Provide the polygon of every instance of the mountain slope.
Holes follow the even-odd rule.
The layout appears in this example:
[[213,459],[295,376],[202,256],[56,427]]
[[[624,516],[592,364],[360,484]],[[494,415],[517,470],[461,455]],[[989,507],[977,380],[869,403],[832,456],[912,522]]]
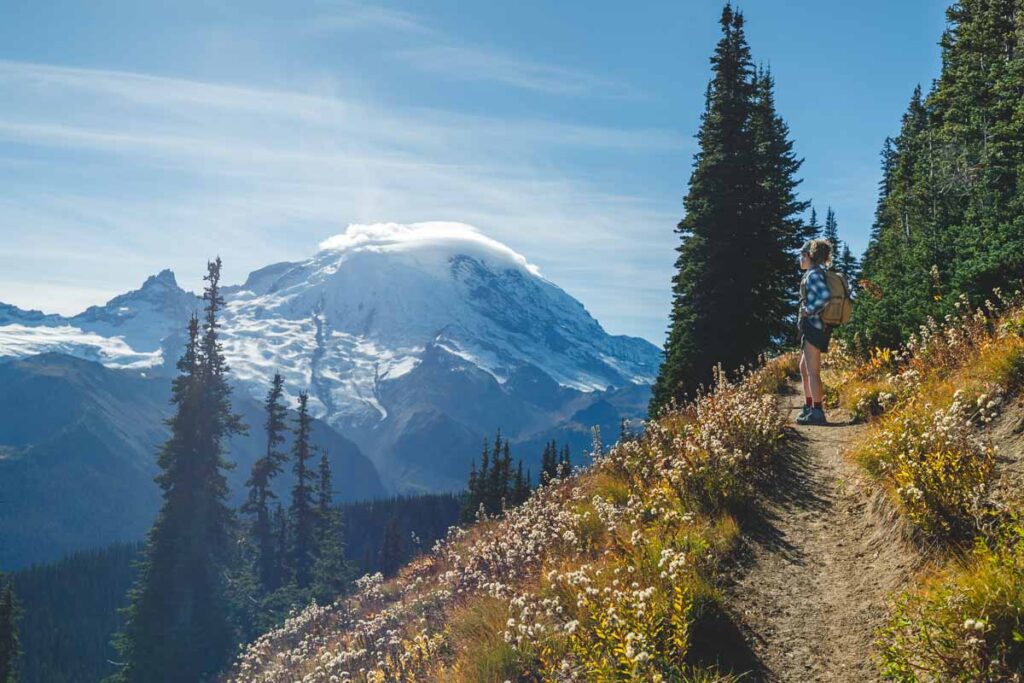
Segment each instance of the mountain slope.
[[738,681],[749,668],[744,643],[729,639],[716,577],[740,533],[732,512],[752,503],[753,485],[780,455],[784,426],[776,395],[793,363],[775,361],[735,385],[722,383],[694,404],[651,423],[643,436],[627,440],[594,458],[591,466],[539,487],[525,503],[491,519],[453,530],[446,541],[408,565],[395,579],[384,583],[380,575],[363,577],[355,594],[326,607],[313,605],[247,646],[226,679],[240,683],[406,681],[465,683],[512,680],[577,681]]

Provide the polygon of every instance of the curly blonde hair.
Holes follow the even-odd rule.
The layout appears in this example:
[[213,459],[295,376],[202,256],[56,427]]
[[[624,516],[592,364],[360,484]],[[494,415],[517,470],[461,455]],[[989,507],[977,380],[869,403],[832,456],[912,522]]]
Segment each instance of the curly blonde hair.
[[832,259],[832,247],[828,240],[822,239],[814,239],[805,243],[801,250],[801,253],[807,255],[813,265],[817,266],[830,264]]

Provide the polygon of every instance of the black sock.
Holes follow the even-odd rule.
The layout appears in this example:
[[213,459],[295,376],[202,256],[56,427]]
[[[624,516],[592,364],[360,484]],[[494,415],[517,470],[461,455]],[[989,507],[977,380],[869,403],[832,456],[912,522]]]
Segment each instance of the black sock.
[[823,404],[820,402],[813,402],[813,408],[819,410],[823,409]]
[[805,397],[806,405],[808,407],[812,407],[813,402],[811,397]]

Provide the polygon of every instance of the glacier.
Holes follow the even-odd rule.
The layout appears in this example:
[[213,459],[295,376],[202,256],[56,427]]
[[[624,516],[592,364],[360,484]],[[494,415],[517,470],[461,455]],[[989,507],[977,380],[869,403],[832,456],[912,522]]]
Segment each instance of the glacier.
[[[281,372],[290,401],[309,390],[312,413],[354,440],[373,459],[393,491],[454,488],[478,447],[453,459],[444,476],[433,476],[428,462],[412,468],[395,466],[397,451],[415,449],[427,433],[460,449],[481,434],[499,426],[526,445],[564,428],[582,431],[572,416],[605,396],[618,398],[623,418],[641,417],[645,391],[656,377],[661,351],[643,339],[608,334],[579,301],[548,280],[522,255],[471,226],[453,222],[355,224],[320,243],[318,251],[305,261],[276,263],[252,272],[242,284],[225,287],[222,342],[236,385],[253,398],[262,399],[274,373]],[[92,360],[114,369],[171,374],[180,351],[187,317],[202,308],[202,299],[178,286],[173,273],[167,269],[147,279],[141,287],[69,318],[0,304],[0,360],[54,352]],[[459,391],[465,402],[488,400],[497,414],[467,412],[468,406],[453,405],[445,390]]]

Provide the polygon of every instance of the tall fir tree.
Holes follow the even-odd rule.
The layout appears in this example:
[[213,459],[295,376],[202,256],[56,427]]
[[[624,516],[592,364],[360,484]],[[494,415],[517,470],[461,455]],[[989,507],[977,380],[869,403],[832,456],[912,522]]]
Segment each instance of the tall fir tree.
[[316,517],[318,538],[323,536],[329,529],[332,511],[334,507],[333,502],[333,488],[332,475],[328,453],[325,449],[316,448],[320,455],[317,471],[316,503],[317,513]]
[[856,292],[859,279],[859,264],[857,259],[850,248],[848,243],[843,242],[834,267],[836,271],[844,275],[850,285],[852,291]]
[[314,484],[315,472],[309,465],[314,452],[311,442],[311,428],[312,420],[308,410],[308,392],[301,392],[299,396],[298,412],[295,423],[292,456],[295,479],[289,512],[290,520],[289,538],[291,545],[289,554],[295,583],[298,588],[307,589],[312,581],[312,569],[315,558],[317,524],[314,500]]
[[862,277],[868,282],[868,296],[859,297],[851,324],[840,332],[872,345],[895,346],[926,317],[937,312],[937,302],[933,299],[929,264],[932,239],[925,239],[933,231],[924,223],[925,217],[921,211],[922,199],[927,191],[920,170],[929,165],[928,116],[921,88],[916,86],[903,118],[900,132],[883,151],[883,180],[880,186],[875,230],[866,252]]
[[252,538],[256,548],[256,561],[258,577],[264,591],[269,592],[279,587],[278,557],[269,502],[277,497],[271,489],[272,479],[280,473],[287,456],[281,449],[285,441],[287,409],[283,402],[284,379],[276,372],[264,403],[266,416],[264,426],[266,437],[266,449],[263,455],[253,463],[250,477],[246,484],[249,488],[249,497],[240,509],[254,516],[251,529]]
[[[471,465],[467,486],[460,508],[460,522],[472,522],[482,508],[487,515],[496,515],[502,513],[504,508],[520,504],[529,497],[531,484],[529,471],[524,476],[522,460],[518,461],[514,472],[509,439],[503,439],[499,430],[492,445],[485,439],[481,455],[481,466],[478,471],[475,459]],[[544,454],[544,467],[557,468],[557,458],[554,441],[545,445]]]
[[1024,99],[1024,4],[1019,0],[961,0],[947,10],[947,27],[942,37],[942,71],[928,96],[916,89],[898,135],[883,149],[883,177],[871,238],[861,266],[868,296],[861,296],[847,334],[865,346],[900,344],[929,317],[940,318],[953,311],[960,295],[980,304],[997,286],[1009,291],[1018,288],[1024,275],[1024,163],[1024,117],[1020,117],[1020,104]]
[[354,569],[345,557],[344,529],[341,513],[333,504],[333,489],[330,462],[326,451],[322,451],[318,467],[317,510],[318,533],[316,557],[312,571],[311,596],[320,604],[328,604],[344,593],[354,576]]
[[802,163],[793,153],[787,127],[775,110],[771,74],[754,70],[745,34],[743,16],[726,4],[721,17],[722,37],[711,60],[713,75],[708,87],[689,190],[684,202],[685,214],[676,229],[681,238],[673,283],[673,301],[663,363],[653,390],[650,410],[652,414],[710,382],[715,364],[731,369],[750,362],[790,331],[798,274],[794,257],[809,228],[800,218],[807,205],[795,198],[796,173]]
[[463,497],[460,508],[460,521],[465,522],[472,522],[480,505],[480,497],[479,492],[480,482],[480,478],[476,468],[475,458],[471,465],[470,473],[468,478],[467,489]]
[[161,450],[158,461],[161,472],[156,479],[163,492],[163,504],[148,537],[138,581],[132,592],[125,630],[118,643],[127,662],[116,678],[131,683],[170,681],[193,682],[213,679],[228,661],[237,639],[229,620],[225,581],[235,520],[226,502],[228,491],[224,471],[229,465],[224,458],[225,440],[244,431],[244,425],[231,408],[227,366],[219,340],[219,315],[224,302],[220,293],[221,260],[208,263],[204,296],[205,310],[201,328],[196,316],[189,322],[187,347],[178,363],[179,375],[173,382],[171,402],[176,413],[167,421],[172,434]]
[[526,475],[524,473],[522,460],[519,460],[512,491],[512,503],[517,506],[529,498],[530,490],[530,485]]
[[19,616],[19,608],[15,596],[12,581],[6,581],[0,574],[0,683],[16,683],[18,676],[17,666],[21,651],[17,623]]
[[495,514],[501,510],[501,501],[507,490],[507,478],[505,457],[508,453],[507,443],[503,449],[503,442],[500,430],[496,434],[490,458],[491,468],[488,474],[484,497],[484,501],[488,514]]
[[[749,323],[744,331],[748,346],[746,358],[787,342],[794,333],[801,274],[795,264],[797,255],[804,242],[816,236],[816,229],[804,223],[802,218],[810,203],[798,199],[796,192],[801,181],[796,177],[803,162],[795,156],[788,126],[775,109],[774,80],[769,69],[761,69],[755,75],[755,91],[751,128],[756,144],[756,198],[747,220],[746,235],[742,238],[746,244],[751,286],[749,308],[739,314]],[[725,362],[723,366],[727,369],[735,368],[735,362]]]
[[541,484],[546,483],[557,476],[557,452],[554,440],[550,442],[546,443],[542,454],[541,475]]
[[507,505],[513,505],[512,494],[513,490],[512,485],[513,481],[512,476],[512,462],[509,439],[506,439],[502,445],[498,478],[500,494],[498,498],[499,509]]
[[490,500],[493,496],[492,479],[491,475],[492,465],[491,467],[490,447],[486,438],[483,443],[481,455],[481,465],[478,474],[478,485],[476,493],[475,493],[477,508],[472,510],[472,515],[476,515],[480,504]]
[[812,239],[820,237],[822,231],[822,227],[818,220],[816,210],[813,206],[810,209],[810,217],[805,229],[807,239]]
[[288,517],[283,506],[280,502],[276,504],[273,520],[275,564],[275,575],[272,583],[279,588],[291,579],[290,560],[289,556],[290,542]]
[[832,254],[834,258],[839,259],[840,242],[838,234],[838,225],[835,213],[832,207],[828,206],[826,214],[826,218],[822,235],[822,238],[828,241],[832,249]]

